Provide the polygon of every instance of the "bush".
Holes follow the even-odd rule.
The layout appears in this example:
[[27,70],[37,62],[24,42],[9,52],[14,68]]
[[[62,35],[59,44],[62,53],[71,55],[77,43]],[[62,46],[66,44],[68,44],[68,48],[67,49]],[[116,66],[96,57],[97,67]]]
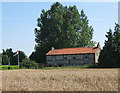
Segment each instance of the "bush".
[[54,64],[51,66],[55,67],[58,67],[58,64]]
[[50,66],[48,63],[47,67],[52,67],[51,63]]
[[19,66],[14,65],[16,66],[12,65],[14,66],[6,66],[2,65],[4,66],[0,66],[1,71],[2,70],[15,69],[19,69]]
[[63,65],[61,64],[57,65],[60,67]]
[[8,66],[0,66],[0,70],[8,70]]
[[9,64],[9,60],[8,55],[2,55],[2,64],[4,65],[8,65]]
[[27,69],[24,67],[20,67],[20,69]]
[[31,61],[31,60],[27,58],[23,60],[22,61],[20,64],[20,68],[24,68],[33,69],[37,69],[38,68],[38,64],[34,61]]
[[9,66],[11,70],[12,69],[19,69],[19,66]]

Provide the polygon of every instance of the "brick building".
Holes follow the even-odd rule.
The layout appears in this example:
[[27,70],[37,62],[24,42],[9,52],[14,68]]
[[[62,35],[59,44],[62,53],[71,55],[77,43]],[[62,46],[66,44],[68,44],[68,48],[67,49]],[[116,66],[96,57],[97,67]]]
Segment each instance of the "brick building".
[[98,63],[98,61],[101,49],[100,45],[98,42],[97,47],[86,47],[70,48],[58,49],[54,49],[54,47],[51,48],[53,49],[49,51],[46,55],[47,64],[49,65],[53,65],[55,64],[67,66],[68,64],[69,66],[74,65],[72,66],[78,65],[93,64]]

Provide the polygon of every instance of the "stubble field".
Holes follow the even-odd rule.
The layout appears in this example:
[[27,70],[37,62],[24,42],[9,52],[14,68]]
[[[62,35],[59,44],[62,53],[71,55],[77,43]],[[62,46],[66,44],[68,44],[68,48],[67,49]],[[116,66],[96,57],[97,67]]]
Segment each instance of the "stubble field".
[[31,70],[23,69],[21,70],[7,70],[1,71],[2,77],[2,91],[117,91],[118,89],[118,69],[70,69],[52,70]]

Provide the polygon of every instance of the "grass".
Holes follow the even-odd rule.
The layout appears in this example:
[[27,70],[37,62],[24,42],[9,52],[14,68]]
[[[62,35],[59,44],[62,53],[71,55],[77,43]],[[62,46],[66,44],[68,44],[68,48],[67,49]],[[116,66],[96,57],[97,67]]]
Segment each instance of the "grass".
[[[42,70],[46,70],[59,69],[83,69],[89,67],[88,65],[84,66],[69,66],[55,67],[48,67],[38,68]],[[0,66],[0,70],[8,70],[8,68],[11,69],[19,69],[19,67],[20,66],[15,65],[7,66],[9,65],[6,66],[2,65],[4,66]],[[22,66],[20,69],[28,69],[23,67],[24,68],[22,68]]]
[[15,65],[9,65],[11,66],[8,65],[4,66],[3,64],[1,67],[0,65],[0,70],[6,70],[11,69],[9,70],[14,69],[19,69],[19,66]]
[[118,91],[118,69],[62,69],[64,70],[59,69],[49,70],[31,69],[20,69],[16,70],[1,70],[0,72],[2,72],[2,91]]
[[64,66],[62,67],[45,67],[40,69],[42,70],[46,70],[59,69],[83,69],[89,67],[87,66]]

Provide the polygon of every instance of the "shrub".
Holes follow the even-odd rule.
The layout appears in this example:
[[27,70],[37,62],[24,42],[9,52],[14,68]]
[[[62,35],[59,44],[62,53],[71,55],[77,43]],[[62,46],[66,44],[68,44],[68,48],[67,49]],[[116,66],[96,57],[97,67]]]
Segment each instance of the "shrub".
[[27,58],[23,60],[22,61],[20,64],[20,68],[24,68],[33,69],[37,69],[38,68],[38,64],[34,61],[31,61],[31,60]]
[[47,65],[47,67],[52,67],[51,63],[50,65]]
[[60,67],[63,65],[61,64],[57,65]]
[[9,66],[11,70],[12,69],[19,69],[19,66]]
[[8,70],[8,66],[0,66],[0,70]]
[[9,60],[8,55],[2,55],[2,64],[4,65],[8,65],[9,64]]
[[24,67],[20,67],[20,69],[27,69]]
[[53,67],[58,67],[58,64],[53,64]]

